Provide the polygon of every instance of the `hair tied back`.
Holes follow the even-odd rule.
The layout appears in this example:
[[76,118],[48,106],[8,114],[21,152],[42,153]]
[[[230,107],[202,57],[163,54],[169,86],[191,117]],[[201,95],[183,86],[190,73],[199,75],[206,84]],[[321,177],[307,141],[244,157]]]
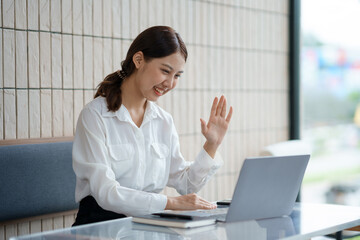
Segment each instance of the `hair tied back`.
[[118,69],[117,74],[121,79],[125,79],[127,75],[127,73],[123,70],[119,70]]

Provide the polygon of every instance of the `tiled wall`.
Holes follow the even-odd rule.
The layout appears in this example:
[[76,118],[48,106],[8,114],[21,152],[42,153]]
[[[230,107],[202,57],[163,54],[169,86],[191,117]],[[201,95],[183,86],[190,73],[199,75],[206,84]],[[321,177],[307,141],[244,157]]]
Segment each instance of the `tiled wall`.
[[[210,200],[230,197],[244,157],[258,155],[261,148],[268,144],[288,139],[288,96],[289,92],[288,79],[288,27],[289,21],[288,0],[148,0],[1,0],[0,37],[0,139],[44,138],[73,135],[78,115],[84,105],[91,100],[96,86],[109,73],[118,69],[132,40],[141,30],[154,25],[169,25],[176,29],[182,36],[188,47],[189,57],[185,72],[176,89],[160,100],[159,104],[172,114],[179,133],[183,154],[188,160],[192,160],[200,149],[204,141],[200,131],[200,117],[207,119],[213,97],[224,94],[235,110],[230,128],[220,151],[225,161],[225,165],[204,189],[199,194]],[[173,194],[172,190],[167,190],[167,194]]]

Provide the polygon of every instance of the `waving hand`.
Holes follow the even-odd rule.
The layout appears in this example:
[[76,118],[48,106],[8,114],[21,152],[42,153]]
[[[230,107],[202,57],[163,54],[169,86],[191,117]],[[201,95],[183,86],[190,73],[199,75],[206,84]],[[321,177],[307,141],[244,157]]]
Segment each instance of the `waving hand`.
[[233,109],[234,108],[230,107],[228,115],[226,117],[226,98],[223,96],[221,96],[219,101],[217,97],[214,99],[208,123],[204,119],[200,119],[201,123],[201,127],[202,133],[206,139],[204,146],[204,148],[211,157],[214,157],[218,147],[221,143],[225,135],[232,116]]

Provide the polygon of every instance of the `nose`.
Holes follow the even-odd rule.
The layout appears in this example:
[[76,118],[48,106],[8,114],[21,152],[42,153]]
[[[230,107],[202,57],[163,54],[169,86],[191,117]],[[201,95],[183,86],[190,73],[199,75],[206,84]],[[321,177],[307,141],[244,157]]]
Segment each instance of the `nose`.
[[163,82],[163,86],[169,89],[172,89],[174,82],[174,78],[170,76]]

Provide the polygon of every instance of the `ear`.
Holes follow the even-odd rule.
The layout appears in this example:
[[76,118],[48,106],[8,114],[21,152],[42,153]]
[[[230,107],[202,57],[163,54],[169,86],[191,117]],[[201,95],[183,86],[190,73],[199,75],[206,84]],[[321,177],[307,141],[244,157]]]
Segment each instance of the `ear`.
[[142,52],[140,51],[139,51],[134,54],[132,59],[135,65],[135,66],[137,69],[140,68],[144,61],[144,56]]

